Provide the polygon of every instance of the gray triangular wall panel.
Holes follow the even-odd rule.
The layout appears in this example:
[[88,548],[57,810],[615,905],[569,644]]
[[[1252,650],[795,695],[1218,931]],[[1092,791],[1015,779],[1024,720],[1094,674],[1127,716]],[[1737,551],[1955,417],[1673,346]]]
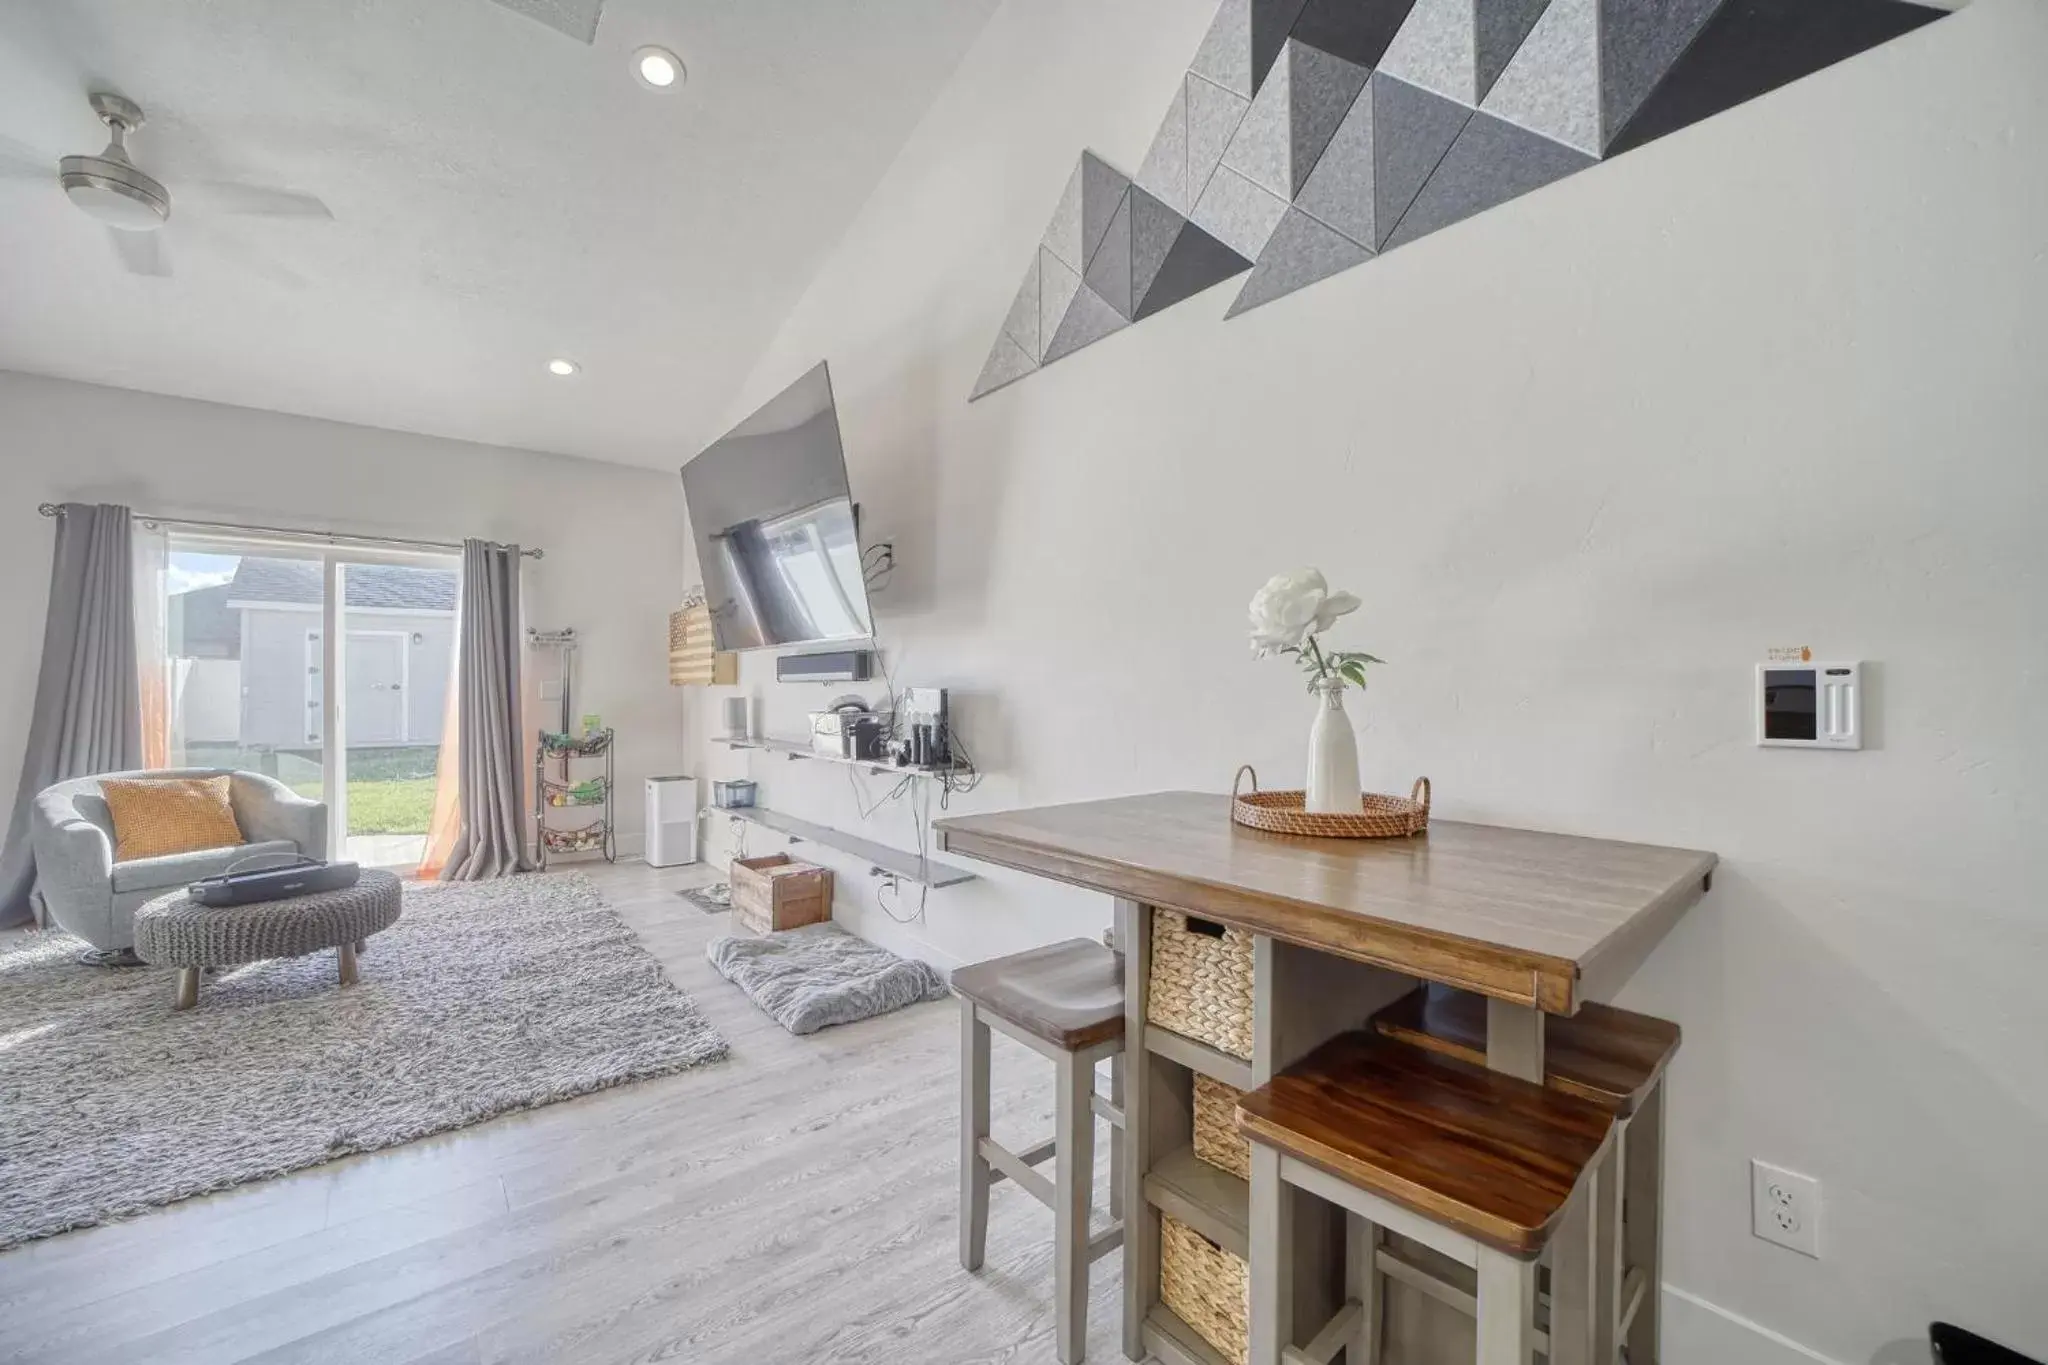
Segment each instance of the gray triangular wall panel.
[[1284,59],[1289,68],[1290,117],[1289,198],[1299,196],[1318,159],[1368,81],[1368,70],[1303,43],[1290,42]]
[[1597,157],[1605,145],[1601,122],[1601,100],[1599,0],[1554,0],[1481,105],[1485,112]]
[[1417,0],[1376,69],[1469,107],[1476,104],[1475,0]]
[[1003,332],[1035,360],[1042,350],[1040,331],[1040,249],[1034,251],[1032,261],[1003,325]]
[[1076,293],[1066,314],[1059,323],[1047,348],[1043,364],[1051,364],[1128,326],[1130,321],[1117,312],[1111,305],[1084,284]]
[[1225,167],[1218,169],[1198,203],[1191,220],[1248,261],[1255,260],[1288,208],[1288,200],[1271,193]]
[[1254,93],[1251,50],[1251,0],[1223,0],[1190,68],[1191,72],[1248,101]]
[[[1474,61],[1475,102],[1482,102],[1552,0],[1475,0]],[[1629,0],[1629,3],[1659,5],[1666,0]]]
[[1148,292],[1187,221],[1185,217],[1141,188],[1134,188],[1131,197],[1131,288],[1134,307]]
[[1284,200],[1292,195],[1289,167],[1291,83],[1289,63],[1283,59],[1268,76],[1237,127],[1220,164]]
[[1136,318],[1140,321],[1189,298],[1250,268],[1253,264],[1192,222],[1185,225],[1174,241],[1168,255],[1138,303]]
[[1599,38],[1601,67],[1602,151],[1611,142],[1693,41],[1722,0],[1668,0],[1652,5],[1639,0],[1599,0]]
[[1081,276],[1049,251],[1042,249],[1040,259],[1040,345],[1038,357],[1042,362],[1052,339],[1054,329],[1067,312],[1074,296],[1081,286]]
[[1278,61],[1290,34],[1304,7],[1305,0],[1252,0],[1251,23],[1252,90],[1255,95]]
[[1719,7],[1626,125],[1610,138],[1608,155],[1628,150],[1758,97],[1943,17],[1947,11],[1891,0],[1730,0]]
[[1006,336],[999,336],[970,395],[971,402],[1034,372],[1040,367],[1036,360]]
[[1083,154],[1080,171],[1083,189],[1082,202],[1082,266],[1084,271],[1125,199],[1131,184],[1128,177],[1091,152]]
[[1188,185],[1189,142],[1188,137],[1187,83],[1185,78],[1177,88],[1168,113],[1154,139],[1135,181],[1153,196],[1183,215],[1192,208]]
[[1085,264],[1083,241],[1082,212],[1084,193],[1083,167],[1077,163],[1062,193],[1042,240],[1043,247],[1078,274]]
[[1374,226],[1374,158],[1373,101],[1369,86],[1357,99],[1318,160],[1295,205],[1368,249],[1378,244]]
[[1405,213],[1473,115],[1464,106],[1380,73],[1375,73],[1368,88],[1373,99],[1375,170],[1374,177],[1376,249],[1383,249]]
[[975,389],[976,397],[1249,269],[1230,314],[1244,311],[1714,114],[1934,21],[1947,12],[1904,0],[1221,0],[1193,64],[1172,97],[1135,181],[1091,153],[1076,165]]
[[1473,114],[1451,150],[1447,153],[1389,239],[1389,248],[1399,246],[1535,190],[1596,163],[1592,157],[1481,112]]
[[1184,88],[1188,110],[1189,174],[1188,205],[1191,213],[1221,162],[1250,102],[1196,75],[1189,75]]
[[1084,275],[1084,283],[1102,297],[1127,321],[1131,318],[1133,305],[1133,269],[1131,200],[1134,190],[1126,192]]
[[1226,315],[1230,318],[1369,260],[1372,252],[1297,209],[1289,209]]
[[1290,35],[1294,39],[1368,69],[1378,66],[1392,39],[1414,6],[1415,0],[1308,0]]

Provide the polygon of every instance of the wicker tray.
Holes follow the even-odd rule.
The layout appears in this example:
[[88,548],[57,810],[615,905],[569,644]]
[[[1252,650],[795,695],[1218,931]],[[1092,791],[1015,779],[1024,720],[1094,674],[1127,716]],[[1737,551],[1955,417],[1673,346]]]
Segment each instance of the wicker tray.
[[[1310,813],[1304,810],[1305,791],[1259,791],[1255,771],[1248,765],[1240,768],[1233,783],[1232,818],[1235,823],[1266,832],[1334,838],[1382,838],[1407,837],[1427,830],[1432,788],[1428,777],[1418,778],[1408,798],[1374,794],[1364,794],[1359,813]],[[1252,779],[1250,792],[1239,790],[1247,774]]]

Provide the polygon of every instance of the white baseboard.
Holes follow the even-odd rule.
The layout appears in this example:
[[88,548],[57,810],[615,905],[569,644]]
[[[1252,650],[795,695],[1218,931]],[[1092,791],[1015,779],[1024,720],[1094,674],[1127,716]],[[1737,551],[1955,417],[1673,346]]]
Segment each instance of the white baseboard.
[[904,957],[926,962],[949,977],[960,964],[959,960],[935,948],[917,932],[917,926],[899,923],[878,907],[862,904],[845,897],[834,897],[833,918],[840,926],[856,936]]
[[1662,1287],[1663,1365],[1843,1365],[1836,1360],[1685,1291],[1668,1284]]

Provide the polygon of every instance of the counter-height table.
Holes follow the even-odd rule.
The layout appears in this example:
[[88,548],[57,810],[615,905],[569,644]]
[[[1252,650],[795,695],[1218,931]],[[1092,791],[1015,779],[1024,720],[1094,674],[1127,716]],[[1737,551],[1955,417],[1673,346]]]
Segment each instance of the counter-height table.
[[[1125,955],[1127,1049],[1122,1131],[1124,1346],[1133,1361],[1151,1352],[1172,1365],[1213,1365],[1219,1356],[1158,1298],[1161,1211],[1249,1262],[1253,1279],[1266,1272],[1249,1240],[1246,1183],[1195,1158],[1191,1149],[1192,1077],[1199,1073],[1242,1091],[1255,1088],[1336,1034],[1361,1028],[1370,1015],[1427,981],[1476,993],[1487,1000],[1487,1063],[1491,1068],[1541,1083],[1546,1019],[1611,997],[1709,886],[1717,859],[1712,853],[1442,820],[1412,839],[1338,840],[1269,834],[1235,825],[1226,795],[1172,792],[943,819],[935,825],[943,850],[1113,896],[1118,944]],[[1153,908],[1199,917],[1253,934],[1253,1053],[1248,1061],[1146,1022]],[[1388,1365],[1455,1359],[1454,1343],[1472,1330],[1442,1298],[1390,1277],[1383,1307]],[[1343,1222],[1328,1209],[1294,1217],[1293,1320],[1323,1323],[1342,1300]],[[1651,1260],[1638,1329],[1655,1338],[1656,1265]]]

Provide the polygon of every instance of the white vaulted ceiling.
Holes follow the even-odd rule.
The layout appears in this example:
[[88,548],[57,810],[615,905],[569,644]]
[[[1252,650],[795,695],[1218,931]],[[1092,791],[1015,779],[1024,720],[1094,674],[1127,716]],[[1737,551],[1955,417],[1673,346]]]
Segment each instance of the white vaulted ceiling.
[[[549,25],[595,0],[292,0],[0,0],[0,152],[14,161],[48,158],[50,176],[0,173],[0,367],[411,431],[650,465],[675,466],[716,433],[735,389],[998,3],[994,0],[607,0],[590,46]],[[136,161],[170,187],[174,215],[160,235],[174,272],[166,279],[125,272],[104,230],[67,202],[53,173],[59,154],[98,151],[107,139],[85,97],[107,89],[140,103],[150,122],[130,143]],[[257,183],[319,197],[333,218],[224,218],[179,189],[210,181]],[[632,79],[630,55],[645,43],[671,48],[688,66],[687,84],[658,93]],[[546,373],[555,355],[582,365],[568,381]]]

